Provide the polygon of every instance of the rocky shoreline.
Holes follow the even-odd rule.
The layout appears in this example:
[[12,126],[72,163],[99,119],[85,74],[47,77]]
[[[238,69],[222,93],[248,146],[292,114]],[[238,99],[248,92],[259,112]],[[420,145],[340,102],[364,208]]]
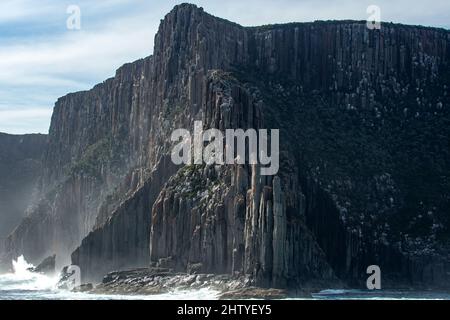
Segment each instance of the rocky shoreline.
[[101,283],[95,286],[91,284],[84,284],[74,289],[77,292],[84,292],[96,294],[139,295],[153,295],[167,293],[177,290],[196,290],[207,288],[217,292],[217,299],[284,299],[288,297],[289,292],[281,289],[255,287],[249,277],[225,275],[176,273],[169,269],[161,268],[144,268],[132,270],[111,272],[104,277]]
[[[343,282],[339,281],[332,283],[321,283],[317,282],[305,283],[301,288],[293,289],[264,288],[258,287],[254,280],[247,276],[224,274],[220,275],[199,273],[199,274],[176,272],[169,268],[152,267],[137,269],[109,272],[99,284],[86,283],[76,287],[71,291],[94,294],[107,295],[132,295],[140,296],[165,294],[180,291],[193,291],[203,289],[209,289],[214,294],[214,298],[220,300],[247,300],[251,299],[264,300],[274,300],[291,298],[314,299],[317,294],[323,290],[331,288],[340,288],[336,291],[347,289],[351,291]],[[407,294],[418,292],[428,293],[433,291],[448,292],[448,287],[435,287],[415,286],[385,278],[383,290],[367,291],[362,288],[352,290],[357,291],[359,295],[366,296],[390,293],[398,291],[396,295]],[[66,288],[67,274],[61,274],[60,288]],[[350,296],[355,292],[349,292]]]

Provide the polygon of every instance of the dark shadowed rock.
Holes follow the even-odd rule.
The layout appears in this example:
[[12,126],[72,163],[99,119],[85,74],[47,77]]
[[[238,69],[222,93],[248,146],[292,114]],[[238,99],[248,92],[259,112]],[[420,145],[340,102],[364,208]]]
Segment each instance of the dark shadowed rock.
[[48,257],[42,261],[39,265],[31,270],[31,271],[43,274],[46,274],[51,275],[55,273],[55,269],[56,255],[51,255],[53,256]]
[[72,291],[75,292],[80,292],[84,293],[92,291],[94,287],[93,284],[89,283],[87,284],[83,284],[79,286],[74,288]]
[[159,268],[145,268],[133,270],[114,272],[110,273],[103,278],[102,282],[92,290],[93,293],[108,294],[140,294],[148,295],[164,293],[175,290],[195,290],[203,288],[207,288],[219,292],[234,290],[245,287],[250,285],[250,280],[244,277],[234,277],[229,275],[195,274],[178,273],[174,272],[169,269]]

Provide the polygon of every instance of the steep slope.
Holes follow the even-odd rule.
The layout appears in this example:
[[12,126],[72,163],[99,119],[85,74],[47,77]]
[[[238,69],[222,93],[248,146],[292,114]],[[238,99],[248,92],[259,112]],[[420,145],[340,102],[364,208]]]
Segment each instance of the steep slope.
[[38,134],[22,135],[12,135],[0,133],[0,270],[8,268],[9,263],[3,261],[4,257],[6,238],[21,221],[24,216],[29,205],[35,200],[38,188],[39,179],[43,166],[42,162],[44,153],[47,145],[47,136]]
[[5,238],[19,223],[25,213],[26,208],[31,202],[33,198],[39,175],[42,169],[42,161],[43,155],[46,149],[47,139],[47,135],[12,135],[0,133],[0,238]]
[[70,94],[58,100],[55,106],[49,133],[49,145],[45,154],[42,187],[39,193],[40,199],[31,213],[8,239],[6,245],[12,258],[22,253],[32,262],[36,263],[48,256],[56,254],[58,266],[70,263],[69,254],[94,227],[105,202],[110,209],[116,207],[128,192],[133,192],[142,174],[142,165],[134,171],[140,161],[146,161],[140,157],[145,149],[148,133],[143,134],[142,130],[147,130],[144,123],[145,111],[139,108],[141,99],[147,95],[140,72],[152,62],[149,58],[122,67],[116,72],[116,77],[108,80],[89,91]]
[[[59,100],[53,116],[45,167],[43,199],[34,212],[9,239],[7,244],[11,255],[23,254],[37,260],[56,252],[64,264],[73,248],[72,262],[80,266],[84,280],[97,280],[108,271],[154,264],[182,270],[251,275],[257,284],[267,286],[299,286],[309,281],[330,282],[337,277],[356,283],[364,282],[366,266],[379,264],[388,280],[417,284],[448,284],[449,188],[449,119],[450,33],[440,29],[384,24],[381,30],[368,30],[363,22],[350,21],[305,23],[248,28],[211,16],[195,5],[177,5],[162,21],[155,39],[154,55],[121,68],[115,77],[86,92],[72,94]],[[178,128],[192,128],[194,120],[203,120],[204,128],[280,128],[281,158],[280,172],[274,177],[260,176],[258,166],[190,166],[179,169],[170,162],[171,132]]]

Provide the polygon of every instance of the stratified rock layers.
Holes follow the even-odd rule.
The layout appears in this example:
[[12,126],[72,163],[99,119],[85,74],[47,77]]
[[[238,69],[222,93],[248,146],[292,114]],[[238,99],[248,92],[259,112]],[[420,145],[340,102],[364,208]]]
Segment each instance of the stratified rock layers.
[[[299,286],[308,282],[330,283],[338,278],[361,283],[367,265],[377,264],[394,280],[431,284],[447,281],[448,264],[445,243],[449,233],[449,164],[448,160],[450,47],[449,31],[384,23],[381,30],[368,30],[363,21],[321,22],[247,28],[209,15],[193,5],[178,5],[164,18],[155,39],[154,55],[122,67],[114,77],[86,92],[71,94],[57,101],[51,126],[40,200],[34,211],[6,243],[12,256],[23,253],[33,261],[55,253],[62,264],[73,250],[72,263],[80,265],[84,279],[94,280],[113,270],[146,266],[151,264],[183,271],[210,273],[237,273],[250,276],[257,285],[278,287]],[[259,175],[260,166],[198,166],[175,167],[170,160],[172,130],[180,128],[192,129],[194,120],[202,120],[205,128],[280,128],[280,171],[275,177]]]

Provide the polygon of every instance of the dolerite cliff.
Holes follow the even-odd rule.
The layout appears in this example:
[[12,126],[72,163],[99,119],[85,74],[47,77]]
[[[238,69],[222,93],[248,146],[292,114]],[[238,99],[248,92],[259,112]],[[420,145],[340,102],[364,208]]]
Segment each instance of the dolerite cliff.
[[2,270],[3,255],[6,238],[21,221],[26,214],[27,207],[36,199],[40,174],[42,170],[42,159],[47,146],[47,136],[39,134],[19,135],[13,135],[0,133],[0,270]]
[[6,238],[8,234],[12,232],[13,228],[19,224],[24,215],[28,205],[32,202],[37,187],[38,179],[42,170],[42,160],[45,149],[46,151],[47,136],[40,134],[18,135],[12,135],[0,133],[0,234],[0,238]]
[[[433,286],[450,284],[448,244],[450,232],[450,95],[450,32],[440,29],[382,23],[382,30],[367,30],[365,22],[343,21],[304,23],[247,28],[212,16],[193,5],[184,4],[175,7],[162,21],[156,36],[153,55],[120,68],[114,77],[86,92],[71,94],[57,101],[53,115],[42,180],[41,197],[28,217],[7,240],[9,256],[23,254],[34,263],[55,253],[59,265],[70,263],[80,266],[84,280],[98,280],[109,271],[150,266],[197,273],[245,274],[256,285],[270,287],[297,287],[310,283],[329,285],[338,279],[353,285],[365,282],[367,265],[380,265],[386,283]],[[263,128],[280,128],[280,170],[276,176],[261,176],[259,166],[239,165],[213,166],[203,165],[174,166],[171,161],[171,133],[178,128],[192,129],[195,120],[202,120],[204,129]]]

